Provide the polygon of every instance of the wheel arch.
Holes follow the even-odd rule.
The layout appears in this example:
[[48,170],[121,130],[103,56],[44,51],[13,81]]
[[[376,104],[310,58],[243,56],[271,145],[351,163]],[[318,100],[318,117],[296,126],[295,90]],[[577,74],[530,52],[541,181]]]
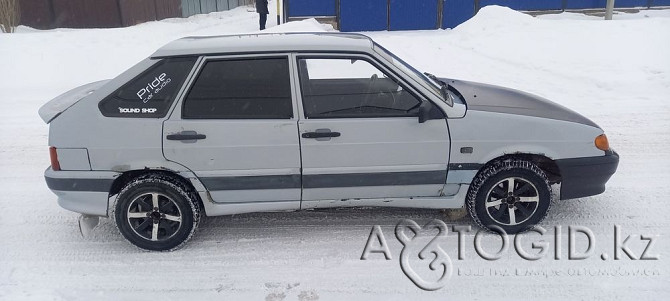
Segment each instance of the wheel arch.
[[529,161],[538,166],[546,174],[550,184],[561,183],[561,175],[558,166],[554,160],[550,158],[543,154],[529,153],[513,153],[511,154],[506,154],[494,158],[485,163],[478,171],[477,174],[478,174],[484,170],[490,165],[494,164],[496,162],[508,159],[520,159]]
[[110,197],[119,193],[127,184],[136,179],[147,176],[156,175],[175,181],[186,189],[187,191],[192,193],[201,208],[204,208],[202,199],[200,197],[195,187],[191,181],[173,170],[165,169],[147,169],[125,171],[114,180],[111,186],[109,193]]

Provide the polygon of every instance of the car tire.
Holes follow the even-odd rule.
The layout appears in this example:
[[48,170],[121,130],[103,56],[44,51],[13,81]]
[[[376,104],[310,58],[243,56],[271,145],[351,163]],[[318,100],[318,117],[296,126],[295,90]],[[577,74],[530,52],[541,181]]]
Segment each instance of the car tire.
[[512,234],[527,231],[544,219],[550,207],[552,200],[551,186],[545,173],[536,165],[530,161],[518,159],[504,159],[485,166],[474,179],[468,193],[466,202],[468,210],[473,220],[481,227],[498,232],[502,229],[507,233]]
[[200,217],[200,209],[195,194],[189,191],[186,186],[177,180],[163,175],[148,175],[130,181],[117,196],[112,215],[115,220],[117,228],[122,235],[131,243],[140,248],[153,251],[170,251],[180,248],[191,238],[197,228]]

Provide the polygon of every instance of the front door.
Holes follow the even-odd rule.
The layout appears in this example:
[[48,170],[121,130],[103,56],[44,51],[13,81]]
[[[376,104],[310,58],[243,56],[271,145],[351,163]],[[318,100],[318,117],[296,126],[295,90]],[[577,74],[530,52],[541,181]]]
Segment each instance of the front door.
[[446,119],[433,119],[420,124],[417,115],[423,99],[417,92],[396,77],[387,69],[369,57],[360,55],[298,55],[297,62],[302,104],[301,117],[299,124],[303,173],[303,201],[322,200],[337,200],[354,198],[431,197],[440,195],[445,183],[449,153],[449,138]]
[[210,192],[214,202],[231,204],[235,203],[286,202],[293,205],[284,209],[298,209],[301,195],[300,160],[297,120],[292,90],[291,63],[286,55],[270,55],[266,56],[247,56],[208,58],[202,63],[196,76],[179,104],[170,117],[164,124],[164,156],[169,160],[182,164],[194,172]]

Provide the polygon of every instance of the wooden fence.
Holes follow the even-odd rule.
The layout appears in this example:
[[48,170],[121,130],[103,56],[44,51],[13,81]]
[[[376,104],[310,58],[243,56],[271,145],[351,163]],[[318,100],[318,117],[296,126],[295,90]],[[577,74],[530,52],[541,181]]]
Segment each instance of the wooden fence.
[[21,12],[21,24],[41,29],[62,28],[105,28],[129,26],[144,22],[176,17],[186,17],[196,14],[228,10],[241,5],[245,5],[254,2],[250,0],[20,0]]

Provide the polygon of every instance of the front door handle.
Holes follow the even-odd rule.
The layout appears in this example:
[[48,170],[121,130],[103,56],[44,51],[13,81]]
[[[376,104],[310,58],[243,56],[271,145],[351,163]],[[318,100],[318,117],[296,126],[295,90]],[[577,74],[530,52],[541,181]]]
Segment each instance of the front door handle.
[[175,134],[170,134],[166,136],[167,141],[168,140],[172,140],[183,141],[185,142],[197,140],[206,139],[206,135],[202,134],[199,134],[195,131],[182,131],[182,132]]
[[320,129],[317,129],[312,132],[306,132],[302,134],[302,138],[311,139],[315,139],[318,141],[328,141],[332,139],[330,138],[336,137],[340,137],[341,134],[338,132],[332,132],[330,129],[324,128]]

